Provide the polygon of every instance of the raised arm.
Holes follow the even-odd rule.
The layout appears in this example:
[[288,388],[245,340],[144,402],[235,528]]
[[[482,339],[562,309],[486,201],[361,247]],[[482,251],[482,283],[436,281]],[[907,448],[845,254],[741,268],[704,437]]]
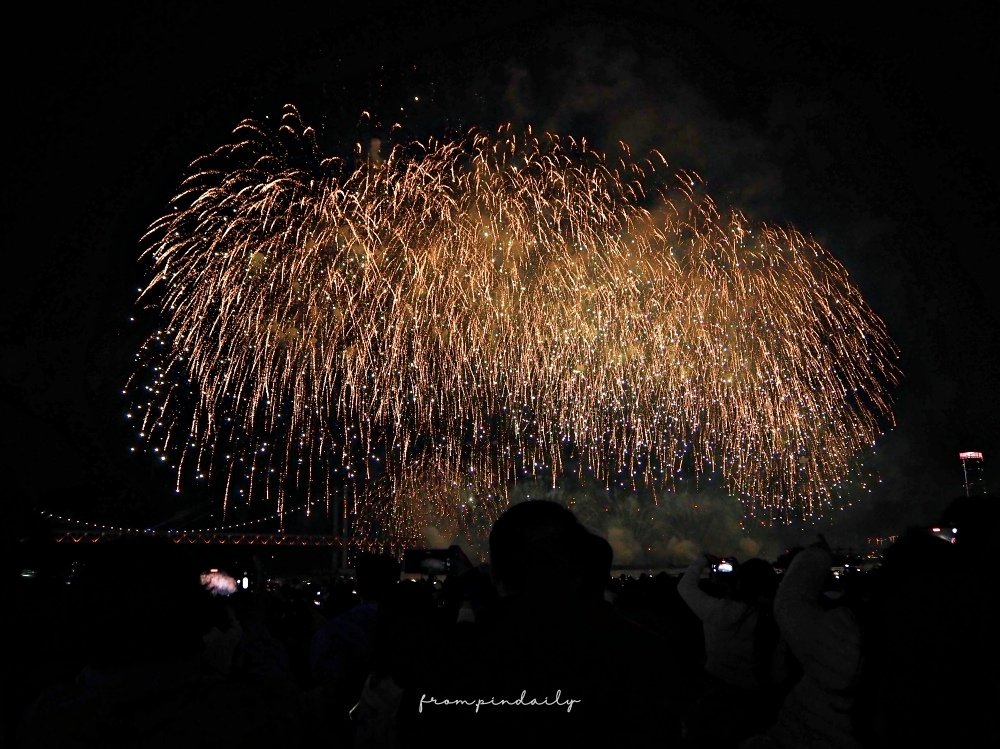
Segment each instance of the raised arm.
[[700,554],[692,562],[685,571],[677,585],[677,592],[695,615],[703,621],[719,614],[727,604],[723,599],[710,595],[701,589],[699,584],[702,572],[711,564],[712,557],[706,554]]
[[860,655],[860,637],[857,623],[851,611],[842,606],[827,610],[820,604],[820,597],[832,563],[832,554],[822,545],[814,545],[803,550],[793,559],[778,589],[774,603],[774,613],[782,635],[801,664],[805,672],[822,681],[830,688],[841,689],[850,686],[857,674]]

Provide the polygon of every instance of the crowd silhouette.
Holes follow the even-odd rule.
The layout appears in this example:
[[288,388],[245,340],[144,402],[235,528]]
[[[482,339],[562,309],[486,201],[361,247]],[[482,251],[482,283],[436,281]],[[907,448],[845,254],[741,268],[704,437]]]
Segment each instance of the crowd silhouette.
[[215,595],[200,584],[197,563],[174,549],[147,544],[92,560],[72,585],[57,589],[27,588],[16,597],[4,741],[19,747],[187,747],[328,746],[367,749],[578,745],[696,749],[789,749],[1000,745],[999,696],[992,624],[997,589],[991,549],[1000,497],[956,499],[940,519],[956,532],[953,542],[918,527],[900,536],[872,571],[834,577],[832,552],[823,538],[787,554],[779,565],[760,558],[722,560],[709,554],[698,555],[682,575],[613,576],[613,548],[560,504],[536,499],[509,506],[490,533],[488,565],[456,564],[444,575],[406,580],[395,557],[369,554],[358,558],[354,579],[330,579],[319,599],[317,586],[255,584],[228,595]]

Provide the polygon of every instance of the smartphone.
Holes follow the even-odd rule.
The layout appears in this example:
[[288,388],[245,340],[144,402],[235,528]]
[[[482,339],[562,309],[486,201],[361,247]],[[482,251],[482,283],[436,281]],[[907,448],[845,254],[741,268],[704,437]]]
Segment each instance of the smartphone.
[[712,565],[712,571],[720,573],[729,573],[733,572],[733,563],[729,560],[722,558],[717,563]]

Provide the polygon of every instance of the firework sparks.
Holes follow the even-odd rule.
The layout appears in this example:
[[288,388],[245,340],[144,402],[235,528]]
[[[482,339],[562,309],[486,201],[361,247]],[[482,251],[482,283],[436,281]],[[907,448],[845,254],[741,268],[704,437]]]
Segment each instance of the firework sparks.
[[[274,132],[251,120],[237,126],[232,143],[195,162],[166,214],[152,225],[144,240],[151,280],[140,296],[165,322],[138,355],[147,377],[132,384],[142,415],[141,432],[178,471],[222,482],[226,499],[266,497],[281,509],[292,492],[305,500],[349,483],[388,481],[391,488],[449,485],[495,497],[521,475],[543,473],[554,481],[569,472],[669,487],[680,471],[715,472],[752,512],[796,508],[808,513],[828,505],[848,478],[855,455],[873,445],[892,415],[888,389],[898,378],[892,341],[837,259],[797,230],[751,224],[742,214],[717,210],[696,175],[671,171],[662,157],[607,156],[578,141],[549,134],[472,131],[459,140],[396,144],[385,158],[373,159],[360,145],[354,158],[327,158],[291,106]],[[407,499],[383,518],[415,517],[416,495]],[[427,499],[439,517],[457,518]]]

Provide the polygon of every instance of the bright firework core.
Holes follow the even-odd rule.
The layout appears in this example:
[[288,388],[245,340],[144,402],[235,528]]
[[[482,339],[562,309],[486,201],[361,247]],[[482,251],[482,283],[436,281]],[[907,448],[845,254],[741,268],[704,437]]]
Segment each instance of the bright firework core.
[[268,498],[282,511],[289,499],[343,503],[371,544],[412,540],[429,518],[460,532],[464,524],[489,524],[505,504],[509,482],[543,473],[555,483],[568,474],[670,489],[680,472],[715,472],[752,513],[796,509],[810,514],[833,503],[859,452],[871,448],[892,416],[887,388],[896,382],[895,345],[835,257],[799,231],[752,224],[738,212],[720,213],[694,174],[672,172],[659,154],[634,160],[625,147],[613,158],[569,137],[474,130],[461,140],[398,144],[384,157],[359,145],[355,159],[327,158],[290,106],[276,131],[247,120],[234,131],[234,142],[195,162],[170,207],[144,237],[152,278],[140,298],[159,312],[164,326],[144,345],[132,390],[143,415],[141,434],[183,475],[219,482],[226,502]]

